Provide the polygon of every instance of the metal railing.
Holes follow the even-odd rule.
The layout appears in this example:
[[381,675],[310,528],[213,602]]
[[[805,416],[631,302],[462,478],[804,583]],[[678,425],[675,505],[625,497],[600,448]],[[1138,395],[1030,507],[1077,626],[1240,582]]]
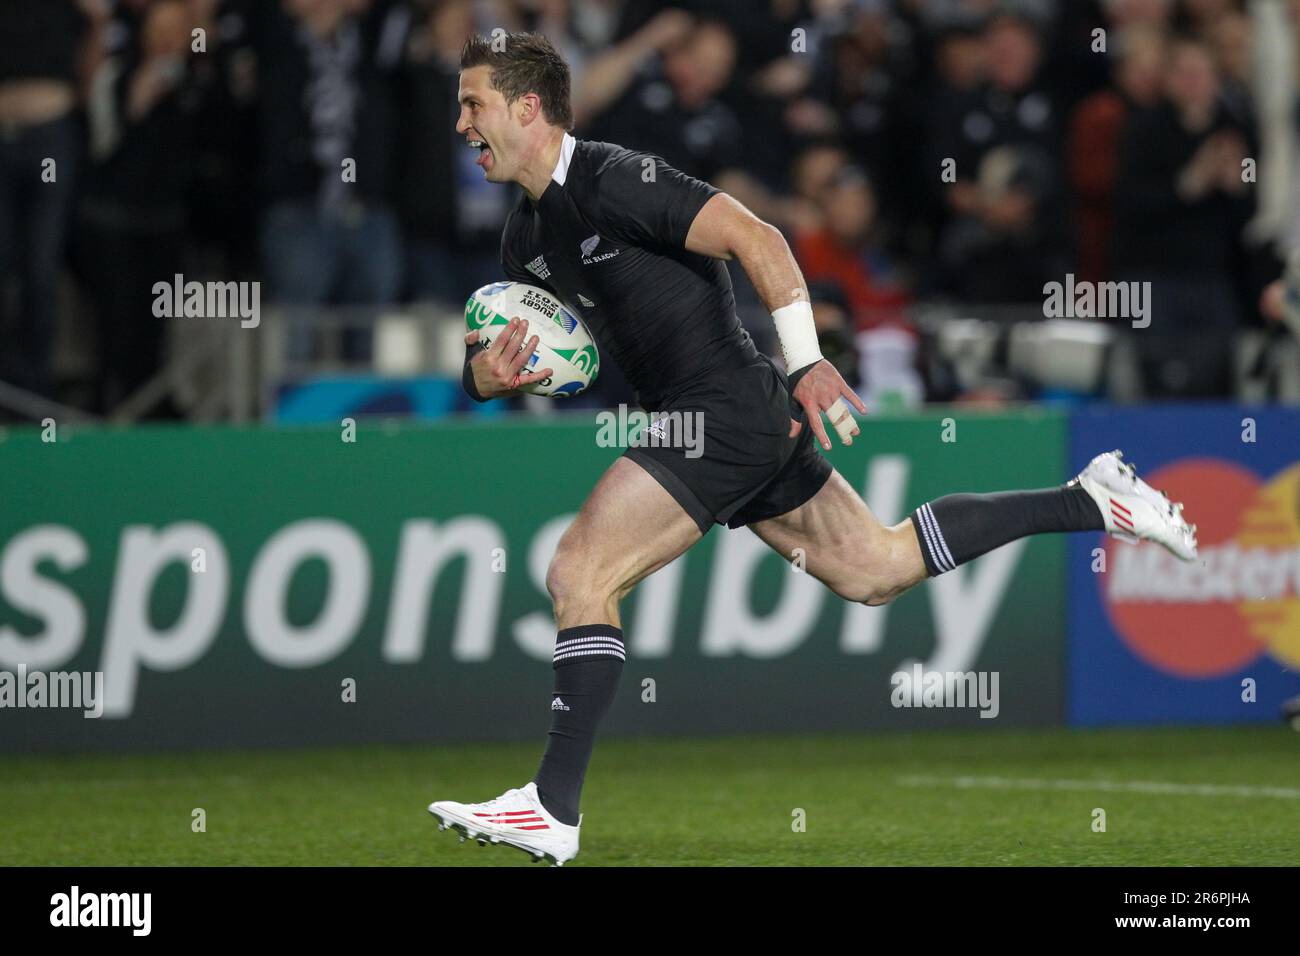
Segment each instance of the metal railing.
[[[156,374],[102,417],[0,381],[0,410],[24,420],[137,422],[169,399],[192,421],[248,422],[268,416],[280,383],[325,375],[361,374],[400,377],[437,375],[458,377],[463,356],[464,323],[458,308],[421,305],[385,308],[267,308],[255,328],[230,319],[170,318],[171,355]],[[918,361],[941,364],[943,373],[959,390],[977,390],[992,383],[1014,382],[1034,388],[1095,395],[1119,401],[1140,401],[1145,396],[1137,335],[1106,321],[1045,319],[1037,306],[979,306],[919,303],[906,311],[918,340]],[[1300,404],[1300,334],[1278,327],[1237,332],[1227,343],[1217,337],[1195,346],[1231,350],[1233,397],[1244,401]],[[932,380],[934,367],[922,370]]]

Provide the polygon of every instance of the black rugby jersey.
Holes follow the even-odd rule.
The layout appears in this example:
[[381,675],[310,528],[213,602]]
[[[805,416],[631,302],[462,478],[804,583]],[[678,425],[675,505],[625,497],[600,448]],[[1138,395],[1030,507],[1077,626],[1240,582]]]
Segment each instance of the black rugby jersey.
[[566,135],[560,161],[547,188],[535,204],[525,193],[505,223],[501,248],[502,266],[509,279],[545,288],[583,319],[601,350],[602,360],[614,359],[647,409],[717,369],[733,367],[757,359],[757,349],[737,318],[731,281],[724,262],[686,251],[685,242],[691,223],[706,201],[720,190],[674,169],[658,157],[605,143],[578,140]]

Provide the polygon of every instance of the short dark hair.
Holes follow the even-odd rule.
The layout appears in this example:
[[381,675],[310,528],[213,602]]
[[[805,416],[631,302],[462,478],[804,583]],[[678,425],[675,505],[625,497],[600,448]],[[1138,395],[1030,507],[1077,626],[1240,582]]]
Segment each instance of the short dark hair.
[[544,35],[538,33],[512,32],[493,40],[478,34],[470,34],[461,50],[460,70],[486,65],[491,71],[490,85],[510,104],[526,93],[536,93],[540,99],[544,118],[552,125],[571,131],[574,124],[570,96],[570,71],[563,59]]

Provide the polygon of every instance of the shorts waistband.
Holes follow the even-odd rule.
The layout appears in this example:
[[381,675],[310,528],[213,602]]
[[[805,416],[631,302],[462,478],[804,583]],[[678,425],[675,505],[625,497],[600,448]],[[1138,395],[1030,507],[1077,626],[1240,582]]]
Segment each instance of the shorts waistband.
[[720,356],[717,361],[706,370],[690,378],[675,385],[655,396],[653,400],[637,395],[638,401],[643,408],[650,409],[672,404],[673,400],[708,380],[711,375],[730,372],[765,363],[776,368],[768,357],[756,350],[753,355],[747,355],[743,352],[729,350],[727,354]]

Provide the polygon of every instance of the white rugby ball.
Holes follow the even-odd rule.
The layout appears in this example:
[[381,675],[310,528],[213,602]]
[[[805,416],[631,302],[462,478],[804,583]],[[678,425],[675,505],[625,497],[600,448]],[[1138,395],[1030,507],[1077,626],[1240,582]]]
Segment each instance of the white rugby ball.
[[589,332],[577,316],[545,290],[519,282],[503,281],[487,285],[475,291],[466,302],[465,315],[467,330],[479,330],[481,343],[488,345],[502,332],[512,317],[529,321],[528,337],[537,336],[539,341],[536,350],[524,366],[524,372],[552,368],[553,375],[520,390],[537,395],[564,397],[576,395],[585,390],[598,375],[600,361],[597,347]]

